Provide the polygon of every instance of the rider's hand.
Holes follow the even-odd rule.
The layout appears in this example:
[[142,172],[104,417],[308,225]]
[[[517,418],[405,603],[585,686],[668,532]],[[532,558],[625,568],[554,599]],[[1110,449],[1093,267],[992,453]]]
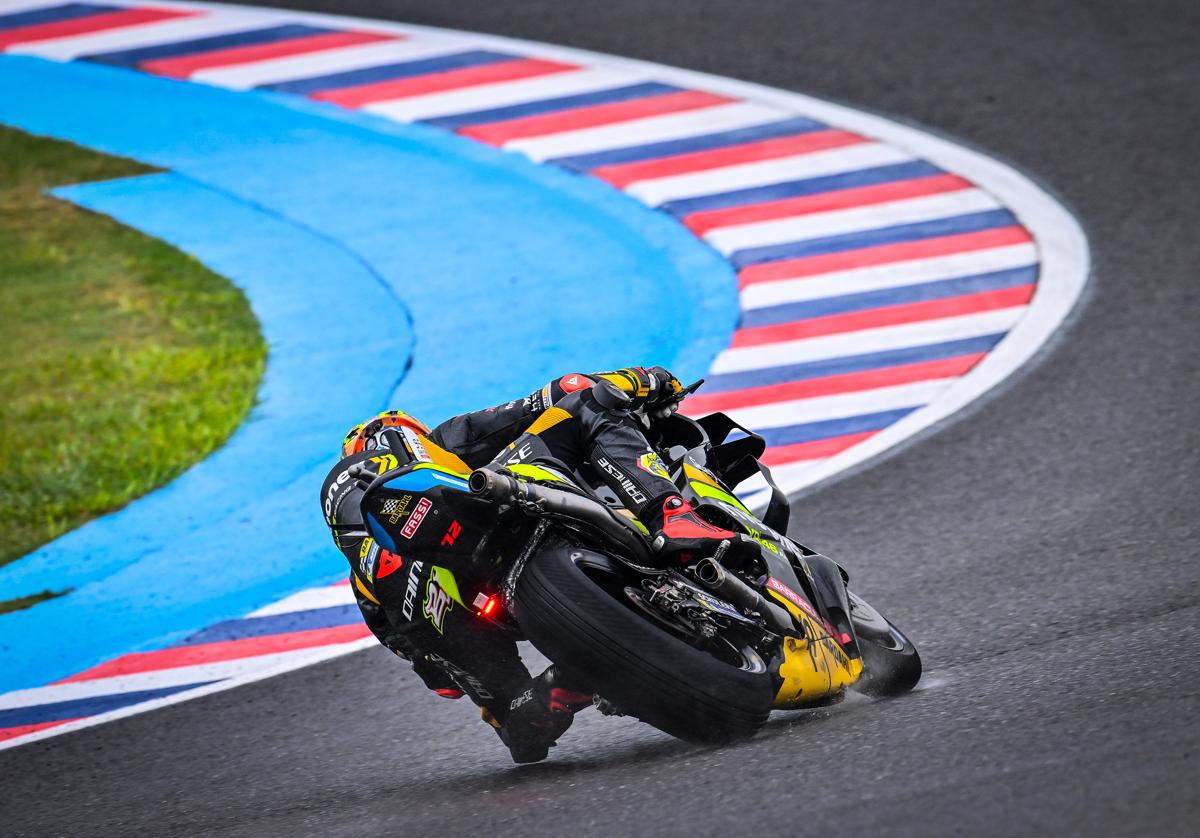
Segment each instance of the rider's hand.
[[673,373],[661,366],[647,368],[646,372],[651,382],[650,388],[651,392],[646,404],[647,412],[653,419],[663,419],[677,411],[681,401],[679,395],[683,389],[683,385]]
[[660,365],[652,367],[627,367],[617,371],[605,373],[596,373],[597,377],[608,380],[630,396],[634,405],[633,410],[642,418],[644,425],[652,418],[664,418],[677,410],[683,391],[683,387],[679,380],[668,370]]

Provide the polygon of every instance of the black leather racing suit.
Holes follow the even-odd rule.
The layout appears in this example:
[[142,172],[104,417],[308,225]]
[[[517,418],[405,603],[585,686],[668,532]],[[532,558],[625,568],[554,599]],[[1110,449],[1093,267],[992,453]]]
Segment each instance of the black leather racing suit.
[[[557,469],[569,474],[585,459],[627,507],[652,529],[660,518],[663,499],[677,491],[647,441],[637,416],[630,411],[656,396],[647,385],[647,370],[631,368],[613,373],[568,374],[524,398],[449,419],[433,429],[428,439],[461,458],[468,466],[530,464]],[[483,708],[484,718],[498,728],[528,690],[531,680],[513,641],[463,607],[434,608],[430,603],[433,562],[403,561],[398,571],[386,575],[379,569],[380,548],[369,539],[338,537],[334,538],[352,566],[352,581],[363,617],[380,642],[409,661],[428,687],[453,698],[461,691]],[[628,409],[605,407],[592,386],[608,381],[630,397]],[[336,488],[336,478],[349,462],[364,459],[369,451],[338,463],[321,489],[323,500]],[[363,566],[377,570],[362,573]]]

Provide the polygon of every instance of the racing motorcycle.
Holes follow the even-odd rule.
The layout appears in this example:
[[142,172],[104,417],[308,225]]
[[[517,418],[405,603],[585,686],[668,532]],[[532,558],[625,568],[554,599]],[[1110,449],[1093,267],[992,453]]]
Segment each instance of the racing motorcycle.
[[[652,421],[646,435],[680,493],[708,522],[744,536],[759,548],[731,550],[726,540],[711,555],[682,567],[664,568],[655,561],[655,545],[645,527],[628,513],[588,463],[570,478],[529,463],[478,469],[468,475],[407,428],[378,474],[372,473],[362,502],[371,534],[388,550],[402,537],[406,555],[471,569],[467,574],[435,566],[447,607],[462,606],[516,639],[527,639],[554,663],[591,687],[602,710],[634,716],[675,737],[698,743],[721,743],[752,736],[766,721],[771,710],[808,708],[837,702],[849,688],[874,696],[893,696],[913,689],[921,675],[921,661],[913,644],[879,612],[847,587],[848,575],[836,562],[785,536],[790,506],[759,459],[766,448],[764,439],[720,412],[693,419],[676,412]],[[762,515],[755,515],[733,492],[734,487],[760,474],[771,496]],[[400,505],[445,519],[437,526],[412,528],[415,511],[401,522],[387,511]],[[683,389],[679,401],[700,387],[701,381]]]

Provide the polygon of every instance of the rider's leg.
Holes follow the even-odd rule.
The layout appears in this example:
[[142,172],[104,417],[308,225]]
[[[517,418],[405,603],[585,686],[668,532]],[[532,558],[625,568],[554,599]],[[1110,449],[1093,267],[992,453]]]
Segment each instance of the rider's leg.
[[603,405],[590,388],[569,394],[539,416],[526,432],[493,460],[496,465],[535,464],[574,471],[585,458],[626,507],[632,511],[652,533],[662,537],[660,552],[667,557],[685,562],[711,552],[720,540],[737,541],[735,533],[712,526],[698,517],[670,479],[666,467],[650,445],[637,418],[631,412]]
[[544,760],[549,747],[569,727],[574,713],[592,703],[591,692],[565,685],[552,667],[533,679],[521,660],[514,642],[456,599],[458,585],[447,568],[420,561],[410,561],[405,569],[375,583],[387,617],[396,632],[385,644],[407,656],[426,685],[444,697],[458,698],[465,694],[481,708],[481,717],[495,728],[518,762]]
[[587,460],[625,506],[637,516],[654,510],[666,497],[678,493],[665,468],[649,444],[637,419],[627,411],[605,407],[598,402],[590,389],[569,393],[538,416],[523,434],[499,453],[493,461],[494,465],[534,464],[571,472]]

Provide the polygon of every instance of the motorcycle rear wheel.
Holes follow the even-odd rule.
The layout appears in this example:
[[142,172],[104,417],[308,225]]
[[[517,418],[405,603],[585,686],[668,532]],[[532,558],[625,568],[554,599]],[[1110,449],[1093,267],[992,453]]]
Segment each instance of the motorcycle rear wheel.
[[773,695],[770,675],[753,652],[737,665],[718,658],[673,636],[635,607],[621,592],[635,574],[616,560],[581,548],[562,547],[545,550],[529,561],[516,585],[515,615],[526,637],[555,663],[569,669],[620,710],[678,738],[695,743],[716,744],[747,738],[761,728],[770,713]]

